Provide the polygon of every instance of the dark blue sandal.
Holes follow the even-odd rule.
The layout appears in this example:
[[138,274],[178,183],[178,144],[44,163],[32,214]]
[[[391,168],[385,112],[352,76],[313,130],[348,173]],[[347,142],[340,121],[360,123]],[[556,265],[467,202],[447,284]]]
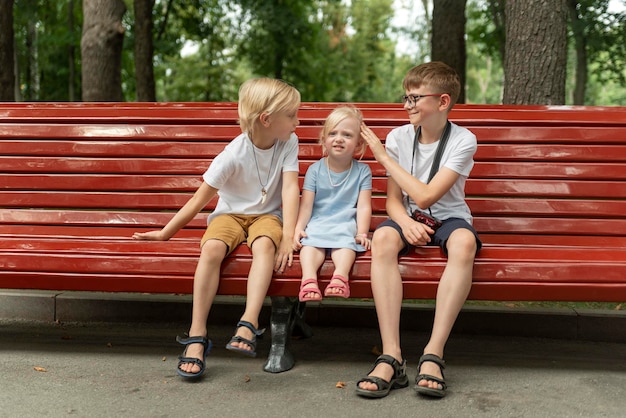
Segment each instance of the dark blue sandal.
[[[384,354],[378,357],[373,367],[368,374],[370,374],[376,367],[380,363],[385,363],[390,365],[394,369],[394,374],[390,381],[388,382],[379,377],[373,376],[367,376],[358,381],[357,384],[356,393],[361,396],[369,398],[381,398],[387,396],[392,389],[404,388],[408,386],[408,377],[406,374],[406,359],[401,363],[399,362],[392,356]],[[368,382],[376,384],[378,389],[376,390],[369,390],[360,388],[359,385],[362,382]]]
[[[198,378],[204,373],[205,369],[206,356],[208,355],[212,347],[212,341],[206,337],[198,336],[183,338],[177,336],[176,341],[181,344],[186,346],[181,356],[179,356],[179,360],[177,368],[177,373],[184,378]],[[201,360],[197,358],[189,357],[185,357],[188,346],[197,343],[202,344],[204,348],[203,359]],[[180,369],[181,365],[189,363],[196,364],[201,368],[197,373],[186,372]]]
[[[258,330],[249,322],[247,321],[240,320],[237,324],[236,328],[243,327],[241,326],[248,328],[253,334],[252,340],[249,340],[240,336],[234,335],[230,340],[226,346],[226,349],[235,352],[237,352],[250,357],[256,357],[256,343],[257,337],[259,337],[265,332],[265,328]],[[248,350],[233,346],[234,343],[241,343],[241,342],[245,343],[252,348],[252,350]]]
[[[425,354],[420,357],[417,369],[418,375],[415,382],[415,391],[419,394],[428,396],[441,398],[445,396],[447,386],[444,379],[442,379],[444,376],[443,370],[445,367],[445,361],[435,354]],[[424,362],[432,362],[439,366],[441,372],[442,378],[440,378],[427,374],[420,374],[421,367]],[[432,388],[418,385],[418,383],[423,380],[432,381],[441,385],[441,389],[437,388]]]

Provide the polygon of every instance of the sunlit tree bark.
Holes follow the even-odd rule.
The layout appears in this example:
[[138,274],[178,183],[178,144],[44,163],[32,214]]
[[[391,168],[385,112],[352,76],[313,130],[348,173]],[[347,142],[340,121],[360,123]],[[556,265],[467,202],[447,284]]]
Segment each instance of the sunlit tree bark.
[[135,39],[134,54],[137,101],[144,102],[152,102],[156,101],[153,59],[153,28],[152,11],[154,4],[154,0],[134,0],[135,28]]
[[464,103],[465,99],[466,61],[465,28],[466,19],[465,14],[466,0],[438,0],[434,2],[432,25],[432,49],[431,53],[433,61],[442,61],[454,68],[459,75],[462,87],[458,101],[458,103]]
[[122,17],[127,10],[123,0],[83,0],[83,11],[84,15],[83,32],[81,42],[82,70],[82,95],[83,101],[123,101],[121,81],[121,61],[124,32],[122,24]]
[[503,103],[508,104],[564,104],[567,57],[567,15],[566,0],[527,0],[525,1],[507,1],[505,5],[506,27],[506,51],[504,67],[505,81]]

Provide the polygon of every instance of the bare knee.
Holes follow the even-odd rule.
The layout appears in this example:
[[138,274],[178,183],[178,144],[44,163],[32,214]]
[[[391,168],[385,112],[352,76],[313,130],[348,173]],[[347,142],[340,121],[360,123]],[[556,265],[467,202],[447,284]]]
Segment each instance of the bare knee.
[[446,244],[448,253],[448,257],[468,259],[472,261],[475,257],[477,249],[477,243],[474,235],[469,229],[461,228],[452,232]]
[[201,253],[200,257],[204,262],[215,263],[221,263],[225,257],[228,249],[226,244],[223,241],[212,239],[204,243],[201,249]]
[[276,245],[275,247],[273,240],[266,236],[260,236],[254,240],[250,247],[253,254],[259,252],[265,254],[269,253],[274,254],[276,250]]
[[403,248],[404,244],[398,232],[394,228],[388,227],[383,227],[376,230],[372,238],[372,242],[371,246],[372,256],[376,258],[390,258],[397,259],[399,251]]

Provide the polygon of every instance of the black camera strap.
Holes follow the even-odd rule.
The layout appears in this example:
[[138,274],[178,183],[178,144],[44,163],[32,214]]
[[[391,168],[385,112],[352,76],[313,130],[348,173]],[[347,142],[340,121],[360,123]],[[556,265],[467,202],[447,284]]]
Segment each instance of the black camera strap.
[[[451,129],[451,122],[447,120],[446,126],[441,136],[436,150],[434,159],[432,164],[427,183],[429,183],[438,171],[440,167],[441,159],[446,145],[450,135]],[[416,153],[418,149],[419,137],[421,133],[421,126],[418,126],[415,136],[414,141],[412,163],[411,170],[411,174],[413,174],[413,167],[416,156]],[[432,215],[430,208],[428,208],[429,212]]]
[[[427,183],[429,183],[438,171],[443,153],[451,132],[451,122],[447,120],[446,126],[441,136],[436,150],[434,159],[432,164],[431,169]],[[413,174],[413,167],[416,156],[416,153],[418,149],[419,137],[421,133],[421,126],[419,126],[416,131],[414,141],[411,174]]]

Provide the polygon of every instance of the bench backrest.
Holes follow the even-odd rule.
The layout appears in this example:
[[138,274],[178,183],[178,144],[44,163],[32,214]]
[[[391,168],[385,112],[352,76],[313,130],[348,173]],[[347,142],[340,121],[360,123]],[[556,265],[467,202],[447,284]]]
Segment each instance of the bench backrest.
[[[0,103],[0,236],[48,235],[128,237],[135,231],[159,228],[184,204],[200,183],[202,174],[215,156],[239,133],[236,103],[66,103],[24,104]],[[563,244],[565,236],[569,245],[626,247],[626,108],[599,107],[459,105],[450,114],[451,120],[472,130],[479,140],[475,167],[466,186],[467,199],[475,218],[475,225],[486,244]],[[321,156],[321,147],[317,142],[321,125],[336,103],[303,103],[299,113],[300,175]],[[366,123],[383,139],[392,128],[407,123],[406,111],[399,104],[355,104],[363,110]],[[368,151],[363,158],[373,170],[373,229],[385,216],[385,172]],[[195,218],[176,238],[197,240],[205,224],[206,212]]]

